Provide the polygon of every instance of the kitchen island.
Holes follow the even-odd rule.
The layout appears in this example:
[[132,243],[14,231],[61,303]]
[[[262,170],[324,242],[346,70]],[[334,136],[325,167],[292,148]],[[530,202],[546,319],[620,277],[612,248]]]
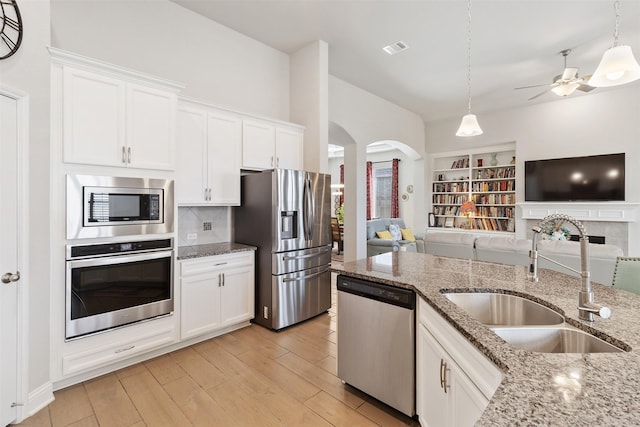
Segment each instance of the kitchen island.
[[[504,376],[477,425],[637,425],[640,421],[640,402],[637,398],[640,384],[640,295],[593,283],[596,303],[609,307],[613,312],[609,319],[596,318],[591,324],[578,318],[578,294],[580,283],[577,277],[543,269],[539,271],[540,281],[534,284],[526,279],[527,267],[523,267],[433,256],[425,254],[405,252],[393,252],[342,264],[332,268],[336,273],[413,290],[503,372]],[[453,291],[500,292],[526,297],[554,309],[564,316],[566,323],[592,334],[624,350],[618,353],[567,354],[530,352],[518,349],[505,342],[484,325],[470,317],[467,313],[443,296],[443,292]]]

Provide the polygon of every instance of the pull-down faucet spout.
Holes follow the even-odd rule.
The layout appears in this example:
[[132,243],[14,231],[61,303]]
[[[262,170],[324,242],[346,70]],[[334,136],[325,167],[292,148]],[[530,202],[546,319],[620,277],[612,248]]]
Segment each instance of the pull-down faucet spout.
[[[530,253],[530,263],[527,277],[530,281],[539,282],[538,271],[538,258],[542,258],[579,274],[580,278],[581,288],[579,292],[579,304],[578,308],[579,318],[593,322],[595,313],[603,318],[608,318],[611,313],[610,309],[606,307],[601,307],[594,304],[594,297],[591,284],[589,265],[589,240],[584,225],[576,219],[567,215],[561,214],[552,214],[542,219],[537,225],[532,228],[533,233],[532,246]],[[581,267],[579,272],[571,268],[539,254],[537,250],[539,236],[544,226],[557,221],[568,222],[576,227],[579,233],[580,242],[580,263]]]

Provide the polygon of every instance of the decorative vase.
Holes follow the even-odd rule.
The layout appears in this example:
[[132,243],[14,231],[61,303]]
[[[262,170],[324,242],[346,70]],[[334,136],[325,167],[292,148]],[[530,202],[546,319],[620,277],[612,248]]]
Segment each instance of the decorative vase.
[[510,164],[514,165],[516,162],[516,158],[517,157],[513,156],[510,162]]
[[497,157],[497,153],[492,153],[491,156],[491,160],[490,162],[491,166],[496,166],[498,163]]

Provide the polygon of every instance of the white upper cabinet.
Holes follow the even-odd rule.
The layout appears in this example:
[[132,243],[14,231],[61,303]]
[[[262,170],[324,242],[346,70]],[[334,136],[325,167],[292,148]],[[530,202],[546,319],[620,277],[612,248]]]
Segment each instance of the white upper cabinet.
[[234,114],[197,104],[181,101],[178,111],[177,139],[178,145],[176,176],[176,199],[179,204],[188,205],[240,205],[241,136],[242,128],[242,120]]
[[247,120],[243,120],[243,128],[242,145],[243,159],[242,163],[244,168],[249,169],[270,169],[276,167],[275,160],[275,127],[270,124]]
[[61,100],[63,115],[62,124],[63,162],[83,164],[165,170],[173,170],[175,166],[175,127],[177,103],[177,93],[182,86],[164,80],[65,52],[52,49],[53,59],[62,63]]
[[242,153],[242,167],[246,169],[260,170],[277,168],[290,169],[303,169],[303,128],[289,127],[283,124],[266,122],[254,120],[243,120]]
[[303,134],[302,130],[282,128],[276,128],[276,167],[286,169],[303,169]]
[[152,88],[134,84],[127,84],[127,155],[128,165],[133,167],[149,169],[166,169],[171,170],[175,168],[175,137],[176,95]]
[[121,80],[65,66],[63,80],[63,106],[64,160],[68,162],[116,166],[123,166],[126,159],[126,154],[123,150],[126,144],[125,137],[126,113],[125,109],[126,101],[126,84]]

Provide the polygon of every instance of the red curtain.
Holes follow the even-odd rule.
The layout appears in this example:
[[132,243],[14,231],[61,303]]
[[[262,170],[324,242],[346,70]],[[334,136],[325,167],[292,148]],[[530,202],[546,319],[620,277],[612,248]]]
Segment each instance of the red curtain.
[[399,213],[398,180],[398,173],[399,159],[392,159],[392,173],[391,196],[391,218],[397,218],[401,215]]
[[344,202],[344,189],[345,191],[344,184],[344,164],[341,164],[340,167],[340,184],[344,186],[340,189],[340,190],[342,194],[339,197],[341,207],[342,206]]
[[370,220],[372,217],[372,198],[373,176],[373,169],[371,161],[367,161],[366,164],[366,212],[367,220]]

